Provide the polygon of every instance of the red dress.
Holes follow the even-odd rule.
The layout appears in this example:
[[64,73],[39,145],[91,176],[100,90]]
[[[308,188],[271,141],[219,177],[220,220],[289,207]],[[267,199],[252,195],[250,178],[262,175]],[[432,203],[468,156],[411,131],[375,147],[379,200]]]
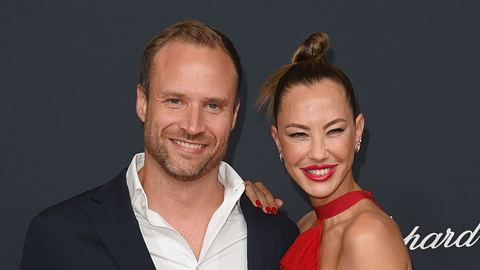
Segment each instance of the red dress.
[[282,258],[280,263],[281,265],[281,270],[294,270],[298,269],[305,270],[317,270],[320,262],[318,257],[320,245],[321,235],[323,228],[323,223],[325,219],[332,217],[348,209],[362,199],[369,199],[375,202],[371,192],[359,190],[347,193],[332,201],[315,209],[318,221],[315,226],[301,233],[297,238],[293,244]]

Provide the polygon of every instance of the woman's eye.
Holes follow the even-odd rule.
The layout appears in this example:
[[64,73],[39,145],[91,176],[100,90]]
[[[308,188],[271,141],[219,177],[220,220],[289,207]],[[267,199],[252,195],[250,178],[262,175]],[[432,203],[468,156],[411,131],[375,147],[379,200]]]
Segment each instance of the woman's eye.
[[298,132],[294,133],[287,135],[292,138],[304,138],[308,135],[305,133],[301,132]]
[[337,128],[335,129],[330,130],[326,133],[330,135],[335,135],[343,132],[345,130],[341,128]]

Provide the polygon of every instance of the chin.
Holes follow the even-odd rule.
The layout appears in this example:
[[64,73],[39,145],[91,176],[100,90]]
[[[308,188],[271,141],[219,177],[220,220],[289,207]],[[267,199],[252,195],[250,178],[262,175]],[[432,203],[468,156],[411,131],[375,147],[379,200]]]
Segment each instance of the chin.
[[334,183],[333,179],[328,180],[330,181],[324,182],[314,182],[310,180],[306,180],[309,182],[305,182],[301,184],[300,185],[300,186],[307,195],[312,199],[318,199],[322,200],[326,199],[333,194],[336,189],[338,186],[338,184]]
[[307,192],[308,191],[305,191],[310,198],[315,199],[325,199],[329,197],[329,196],[333,193],[327,190],[320,190],[316,189],[318,190],[311,190]]

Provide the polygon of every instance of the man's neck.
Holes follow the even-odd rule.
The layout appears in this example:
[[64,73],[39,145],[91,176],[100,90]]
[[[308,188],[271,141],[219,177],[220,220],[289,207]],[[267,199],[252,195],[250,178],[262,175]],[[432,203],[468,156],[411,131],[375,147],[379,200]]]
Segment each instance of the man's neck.
[[214,168],[208,173],[197,179],[189,181],[184,181],[176,179],[164,171],[162,167],[156,161],[146,155],[145,158],[144,167],[138,172],[140,181],[148,199],[149,204],[149,208],[162,214],[162,216],[170,212],[177,213],[194,211],[198,213],[212,208],[216,209],[222,203],[224,190],[223,185],[218,182],[218,166]]
[[174,178],[164,171],[158,163],[152,158],[145,155],[144,167],[138,173],[140,181],[147,196],[149,208],[158,213],[176,230],[185,238],[198,260],[205,235],[210,220],[213,214],[222,203],[224,198],[224,187],[218,180],[218,173],[219,165],[206,174],[198,179],[186,182]]

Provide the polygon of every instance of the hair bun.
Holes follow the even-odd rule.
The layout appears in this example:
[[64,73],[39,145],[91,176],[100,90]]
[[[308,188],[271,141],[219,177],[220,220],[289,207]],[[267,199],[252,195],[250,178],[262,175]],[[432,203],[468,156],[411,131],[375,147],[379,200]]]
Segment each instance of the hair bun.
[[328,35],[324,32],[318,32],[309,36],[297,49],[293,55],[291,62],[295,63],[308,60],[317,59],[324,61],[326,60],[326,54],[328,50],[329,44],[329,40]]

